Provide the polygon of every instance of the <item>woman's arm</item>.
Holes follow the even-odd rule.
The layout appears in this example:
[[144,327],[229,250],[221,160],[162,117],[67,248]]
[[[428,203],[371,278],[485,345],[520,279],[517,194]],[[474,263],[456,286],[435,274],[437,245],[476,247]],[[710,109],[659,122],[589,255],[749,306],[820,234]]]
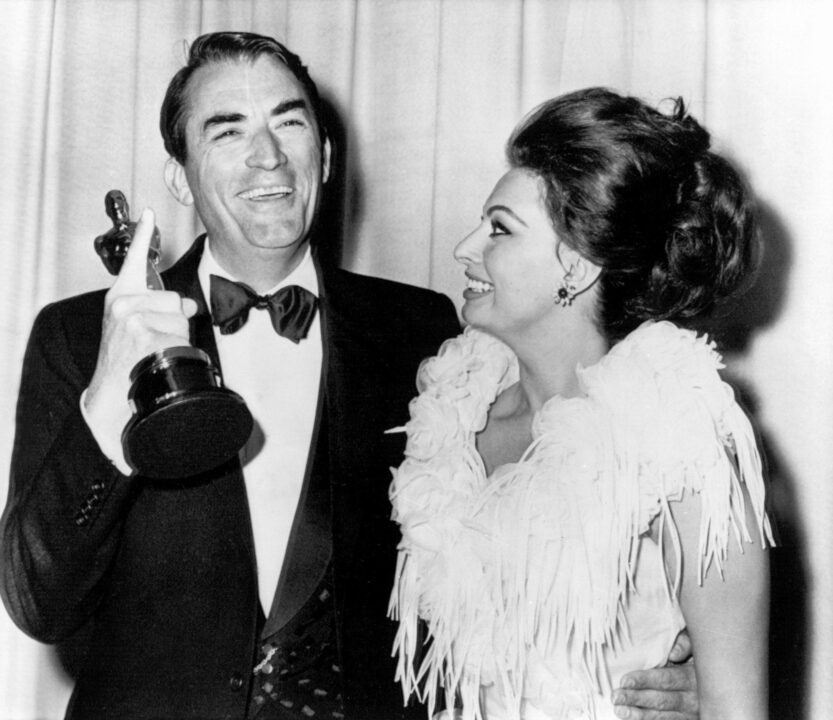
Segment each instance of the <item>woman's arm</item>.
[[[769,599],[769,559],[755,532],[757,525],[745,487],[746,525],[753,540],[742,544],[742,552],[734,533],[730,534],[722,575],[713,561],[701,582],[699,566],[702,500],[698,493],[688,493],[682,501],[671,503],[671,513],[681,542],[682,572],[679,599],[692,642],[702,720],[760,720],[767,717],[767,666]],[[666,551],[666,561],[671,579],[675,576],[675,553]],[[673,547],[672,529],[667,526],[663,540],[667,550]]]

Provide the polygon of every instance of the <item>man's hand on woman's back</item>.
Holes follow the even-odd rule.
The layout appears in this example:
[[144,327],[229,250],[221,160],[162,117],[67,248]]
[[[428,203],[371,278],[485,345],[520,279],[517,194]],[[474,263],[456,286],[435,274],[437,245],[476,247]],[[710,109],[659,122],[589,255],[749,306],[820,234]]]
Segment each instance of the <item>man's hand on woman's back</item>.
[[699,707],[696,678],[693,659],[691,653],[691,644],[688,634],[684,631],[677,638],[669,656],[669,664],[663,667],[636,671],[626,674],[622,679],[621,686],[613,692],[613,700],[617,717],[627,720],[696,720],[699,716]]

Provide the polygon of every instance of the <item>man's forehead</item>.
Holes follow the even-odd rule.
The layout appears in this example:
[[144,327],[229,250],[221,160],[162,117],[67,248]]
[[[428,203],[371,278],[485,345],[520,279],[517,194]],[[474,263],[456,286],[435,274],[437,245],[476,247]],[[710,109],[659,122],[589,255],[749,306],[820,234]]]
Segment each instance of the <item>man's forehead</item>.
[[238,109],[230,106],[243,105],[253,101],[263,101],[272,102],[276,105],[287,100],[300,99],[310,103],[304,87],[284,63],[278,59],[267,56],[261,56],[253,61],[245,60],[228,60],[211,62],[195,71],[188,86],[188,105],[190,115],[203,115],[218,111]]

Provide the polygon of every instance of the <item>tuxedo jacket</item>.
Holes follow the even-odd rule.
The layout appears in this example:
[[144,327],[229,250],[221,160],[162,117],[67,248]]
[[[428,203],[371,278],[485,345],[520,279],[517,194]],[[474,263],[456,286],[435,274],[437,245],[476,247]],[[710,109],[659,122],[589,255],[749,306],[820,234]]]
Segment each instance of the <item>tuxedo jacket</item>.
[[[85,627],[91,636],[66,716],[73,718],[243,718],[246,714],[253,664],[261,637],[255,555],[245,487],[237,458],[200,476],[162,482],[120,474],[102,454],[80,413],[79,400],[93,373],[100,343],[104,290],[50,304],[37,317],[25,356],[18,406],[9,496],[2,522],[2,595],[15,624],[40,642],[60,642]],[[307,476],[271,617],[272,630],[289,620],[329,566],[332,570],[338,644],[347,719],[426,717],[423,708],[404,708],[391,657],[393,625],[386,616],[399,535],[389,516],[390,467],[400,462],[404,436],[383,431],[404,424],[418,364],[460,329],[451,301],[438,293],[318,266],[324,360],[317,418]],[[196,274],[204,243],[202,238],[163,276],[167,288],[196,299],[200,310],[191,321],[191,343],[205,350],[219,367],[210,316]]]

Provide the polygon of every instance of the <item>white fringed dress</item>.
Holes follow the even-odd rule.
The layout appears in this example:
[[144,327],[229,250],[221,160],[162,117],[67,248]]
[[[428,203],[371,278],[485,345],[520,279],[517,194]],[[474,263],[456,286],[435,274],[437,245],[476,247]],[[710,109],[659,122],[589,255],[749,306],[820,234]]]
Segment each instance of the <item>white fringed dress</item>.
[[[405,461],[394,472],[391,494],[393,516],[403,531],[390,614],[400,622],[395,648],[399,656],[398,675],[406,695],[416,691],[434,710],[438,683],[449,698],[461,700],[465,720],[613,720],[610,692],[625,672],[663,664],[684,621],[676,599],[679,577],[667,577],[663,552],[674,552],[680,568],[678,541],[663,549],[646,534],[654,519],[676,539],[669,503],[692,491],[702,495],[699,565],[701,578],[711,565],[721,571],[730,539],[748,542],[742,484],[747,487],[761,544],[771,543],[760,460],[751,424],[718,374],[723,365],[711,342],[668,322],[646,323],[616,345],[598,364],[577,370],[583,396],[550,399],[533,419],[533,441],[518,462],[499,467],[488,477],[475,445],[475,435],[485,427],[488,410],[499,393],[518,381],[517,359],[507,346],[472,327],[443,345],[438,355],[424,362],[418,374],[419,395],[411,402]],[[426,620],[430,642],[426,649],[418,628],[419,617]]]

